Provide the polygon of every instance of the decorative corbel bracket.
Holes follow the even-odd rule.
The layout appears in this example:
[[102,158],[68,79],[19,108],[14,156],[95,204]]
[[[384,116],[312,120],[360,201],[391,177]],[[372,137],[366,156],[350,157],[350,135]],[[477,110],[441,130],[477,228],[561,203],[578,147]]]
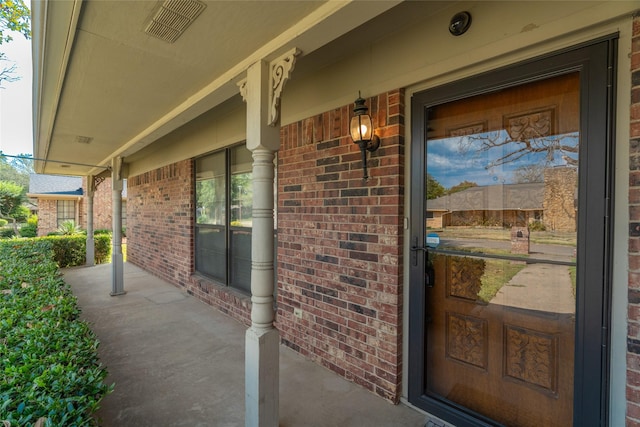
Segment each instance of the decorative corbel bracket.
[[237,84],[240,93],[242,97],[244,102],[247,102],[247,86],[246,88],[247,83],[247,79],[245,78],[241,80],[240,80]]
[[99,186],[101,184],[105,181],[106,177],[104,176],[94,176],[93,179],[93,190],[95,191]]
[[102,184],[107,177],[103,176],[95,176],[94,175],[93,180],[95,186],[92,188],[98,188],[99,185]]
[[290,77],[295,65],[296,58],[301,52],[298,48],[293,48],[285,54],[270,63],[270,73],[271,88],[270,97],[270,107],[269,120],[268,124],[271,126],[276,126],[279,118],[279,107],[281,95],[286,82]]
[[[269,107],[268,125],[272,126],[276,126],[278,122],[280,100],[285,83],[290,77],[295,65],[296,57],[301,53],[300,49],[294,48],[271,62],[269,68],[270,72]],[[237,83],[241,95],[244,101],[247,102],[247,79],[245,78]]]

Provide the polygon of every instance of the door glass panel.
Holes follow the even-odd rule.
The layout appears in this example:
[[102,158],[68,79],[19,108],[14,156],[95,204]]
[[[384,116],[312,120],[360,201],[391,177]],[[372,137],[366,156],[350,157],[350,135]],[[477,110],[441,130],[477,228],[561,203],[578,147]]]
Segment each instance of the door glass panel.
[[427,262],[425,382],[427,395],[509,426],[572,425],[576,291],[576,241],[579,149],[579,75],[572,73],[432,107],[427,112],[425,244],[429,250]]

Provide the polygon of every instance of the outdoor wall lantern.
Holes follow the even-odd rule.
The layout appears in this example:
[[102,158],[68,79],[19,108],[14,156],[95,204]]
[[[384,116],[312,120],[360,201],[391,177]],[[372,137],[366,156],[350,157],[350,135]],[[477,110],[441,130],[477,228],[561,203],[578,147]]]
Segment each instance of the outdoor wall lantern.
[[354,115],[351,119],[350,126],[350,133],[354,143],[358,144],[359,147],[362,154],[362,161],[364,174],[363,179],[368,179],[367,166],[366,151],[373,152],[379,148],[380,143],[380,139],[374,132],[372,120],[368,113],[368,108],[365,104],[365,100],[361,97],[359,91],[359,97],[355,100]]

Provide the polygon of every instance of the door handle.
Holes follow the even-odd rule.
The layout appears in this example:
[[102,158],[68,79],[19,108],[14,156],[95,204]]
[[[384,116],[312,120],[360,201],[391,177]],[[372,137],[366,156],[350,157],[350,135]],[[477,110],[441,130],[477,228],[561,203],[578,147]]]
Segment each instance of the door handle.
[[412,253],[411,257],[412,261],[412,264],[415,268],[418,264],[418,260],[417,253],[418,251],[422,251],[426,254],[427,253],[427,249],[423,247],[419,247],[415,245],[410,248],[410,249]]
[[418,264],[418,260],[417,253],[420,251],[424,253],[425,263],[425,279],[424,277],[425,286],[430,288],[434,286],[435,278],[435,274],[434,270],[428,261],[428,248],[424,247],[420,247],[416,245],[410,247],[412,254],[412,263],[415,268]]

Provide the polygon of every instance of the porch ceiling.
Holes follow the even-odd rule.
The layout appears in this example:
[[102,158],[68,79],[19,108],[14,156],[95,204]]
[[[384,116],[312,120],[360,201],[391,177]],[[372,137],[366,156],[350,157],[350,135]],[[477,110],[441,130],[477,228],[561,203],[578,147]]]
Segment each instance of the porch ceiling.
[[75,0],[62,2],[33,1],[32,6],[33,24],[34,88],[34,157],[48,160],[35,163],[38,173],[74,175],[97,174],[104,169],[89,165],[108,166],[112,157],[130,155],[204,112],[238,94],[237,84],[250,64],[261,59],[271,60],[295,46],[307,55],[396,5],[400,1],[208,1],[204,10],[175,42],[169,43],[145,33],[145,28],[164,1],[126,1]]

